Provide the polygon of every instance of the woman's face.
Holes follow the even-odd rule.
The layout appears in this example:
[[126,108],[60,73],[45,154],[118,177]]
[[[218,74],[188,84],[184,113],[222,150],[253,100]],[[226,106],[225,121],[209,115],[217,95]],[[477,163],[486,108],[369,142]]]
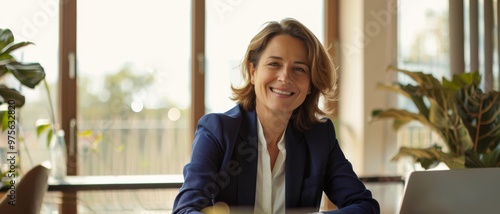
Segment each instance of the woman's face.
[[251,81],[255,88],[256,98],[256,108],[263,110],[270,111],[274,113],[291,113],[304,102],[310,88],[310,71],[307,62],[307,50],[305,44],[300,40],[287,35],[277,35],[270,40],[261,55],[256,68],[251,62],[249,66],[251,77]]

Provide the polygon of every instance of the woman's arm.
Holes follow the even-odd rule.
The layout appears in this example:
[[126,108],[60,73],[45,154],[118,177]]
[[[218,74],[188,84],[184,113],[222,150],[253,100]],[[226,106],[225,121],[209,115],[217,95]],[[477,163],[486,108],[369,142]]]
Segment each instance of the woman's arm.
[[338,143],[332,122],[329,120],[327,121],[329,132],[329,156],[326,168],[325,181],[325,192],[328,197],[339,209],[343,213],[349,214],[350,213],[376,214],[380,213],[380,208],[378,202],[373,198],[371,193],[359,179],[355,172],[354,172],[351,164],[345,157]]
[[184,168],[183,174],[185,180],[174,202],[173,213],[201,213],[200,211],[205,208],[213,205],[213,200],[216,189],[216,176],[224,154],[223,147],[220,141],[214,136],[220,136],[219,131],[221,128],[216,128],[221,124],[217,115],[205,115],[199,121],[193,145],[191,160]]

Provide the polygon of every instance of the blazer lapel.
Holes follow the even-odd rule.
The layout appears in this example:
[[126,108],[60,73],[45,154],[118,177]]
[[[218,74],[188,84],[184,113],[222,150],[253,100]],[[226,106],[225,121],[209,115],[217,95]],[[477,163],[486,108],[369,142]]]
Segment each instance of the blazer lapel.
[[240,140],[236,146],[234,153],[236,161],[242,167],[242,172],[237,176],[238,182],[238,204],[241,206],[254,206],[255,202],[256,184],[256,177],[258,158],[258,143],[257,130],[256,115],[255,111],[250,111],[246,112],[242,110],[242,123],[240,131],[239,129]]
[[307,150],[307,146],[304,142],[304,137],[303,133],[295,129],[293,125],[293,120],[290,120],[287,129],[285,136],[286,144],[286,183],[286,207],[293,207],[297,206],[300,202],[300,198],[302,187],[302,183],[304,176],[304,170],[306,163]]
[[[235,151],[235,159],[242,168],[242,172],[237,176],[238,182],[238,192],[237,190],[238,204],[241,206],[254,206],[255,202],[256,184],[256,176],[258,160],[258,150],[257,121],[255,111],[242,112],[242,123],[240,131],[239,129],[240,141],[236,146]],[[293,127],[293,120],[290,120],[285,135],[287,157],[285,165],[286,175],[286,207],[294,207],[300,204],[300,199],[306,161],[308,148],[304,141],[304,134]]]

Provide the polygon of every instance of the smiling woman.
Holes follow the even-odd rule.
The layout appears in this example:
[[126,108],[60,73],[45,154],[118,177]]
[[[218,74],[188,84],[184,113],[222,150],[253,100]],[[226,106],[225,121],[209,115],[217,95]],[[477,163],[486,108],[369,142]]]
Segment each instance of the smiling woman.
[[324,116],[324,112],[319,109],[318,102],[320,94],[329,100],[335,96],[336,71],[328,53],[311,31],[295,19],[288,18],[277,22],[267,22],[262,30],[250,41],[241,68],[244,84],[240,87],[233,87],[233,99],[239,104],[224,113],[207,114],[200,119],[195,135],[191,160],[183,169],[185,181],[174,203],[174,213],[184,213],[197,212],[215,206],[215,202],[225,203],[232,212],[239,213],[242,207],[246,212],[252,210],[256,213],[284,213],[298,208],[305,212],[318,212],[323,191],[340,209],[331,213],[379,213],[380,209],[378,203],[355,174],[349,161],[345,158],[336,138],[332,120],[317,116]]

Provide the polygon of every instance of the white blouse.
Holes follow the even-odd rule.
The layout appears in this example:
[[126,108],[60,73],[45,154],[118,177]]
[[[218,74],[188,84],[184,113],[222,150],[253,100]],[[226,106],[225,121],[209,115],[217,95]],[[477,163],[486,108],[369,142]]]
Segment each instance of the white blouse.
[[257,117],[258,125],[257,129],[258,133],[258,162],[256,184],[256,189],[254,213],[257,214],[269,213],[278,214],[285,214],[285,168],[286,152],[284,134],[286,130],[284,131],[278,144],[279,152],[273,169],[271,172],[270,157],[267,148],[267,143],[264,134],[262,126],[259,119]]

